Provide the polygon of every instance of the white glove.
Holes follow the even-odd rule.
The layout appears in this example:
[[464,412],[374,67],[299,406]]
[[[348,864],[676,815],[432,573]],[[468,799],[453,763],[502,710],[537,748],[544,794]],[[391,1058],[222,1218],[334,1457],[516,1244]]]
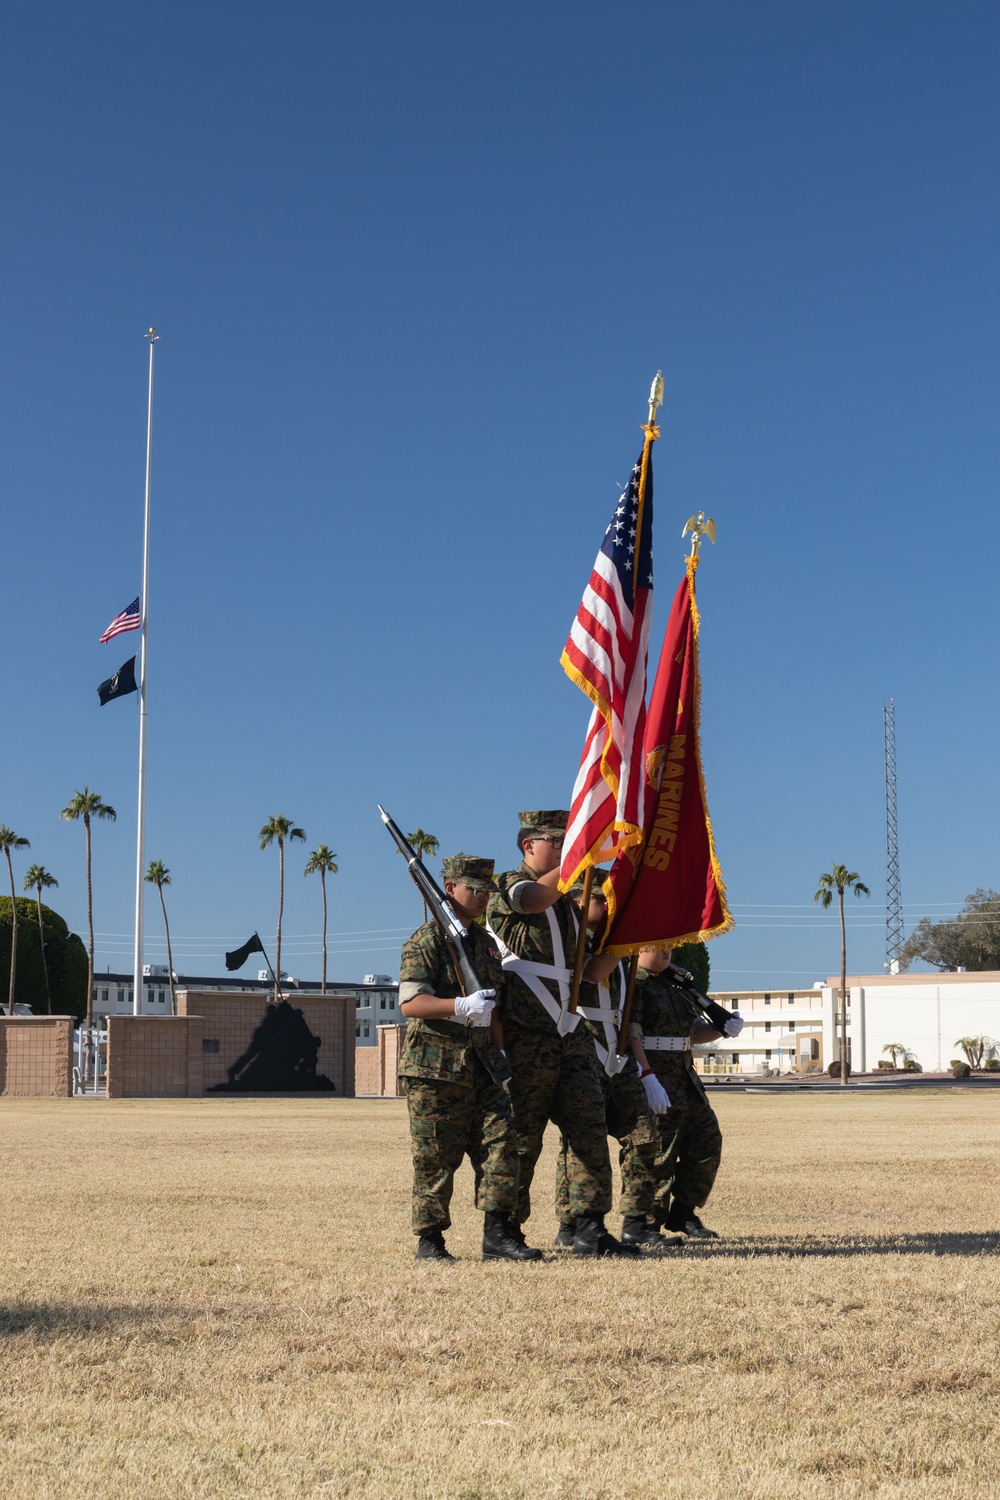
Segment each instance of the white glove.
[[659,1115],[665,1114],[670,1108],[670,1099],[659,1080],[654,1073],[650,1072],[642,1076],[641,1080],[646,1093],[648,1105],[653,1113]]
[[470,1021],[473,1026],[488,1026],[495,1003],[495,989],[484,989],[467,996],[456,997],[454,1004],[455,1019],[461,1022]]
[[745,1023],[743,1018],[738,1013],[734,1013],[727,1021],[724,1027],[724,1034],[729,1037],[738,1037],[744,1028]]

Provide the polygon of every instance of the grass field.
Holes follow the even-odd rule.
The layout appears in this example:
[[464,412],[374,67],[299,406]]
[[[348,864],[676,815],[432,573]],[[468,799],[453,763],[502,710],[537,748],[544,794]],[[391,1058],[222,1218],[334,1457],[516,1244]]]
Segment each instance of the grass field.
[[[956,1089],[880,1095],[729,1095],[718,1102],[727,1144],[708,1219],[726,1239],[641,1265],[553,1260],[538,1266],[481,1265],[467,1168],[461,1176],[450,1242],[460,1266],[413,1265],[408,1212],[408,1152],[404,1106],[394,1101],[0,1101],[3,1201],[0,1256],[0,1492],[9,1497],[437,1496],[457,1500],[628,1497],[995,1497],[1000,1491],[996,1426],[1000,1388],[1000,1096]],[[542,1159],[531,1242],[551,1244],[552,1154]]]

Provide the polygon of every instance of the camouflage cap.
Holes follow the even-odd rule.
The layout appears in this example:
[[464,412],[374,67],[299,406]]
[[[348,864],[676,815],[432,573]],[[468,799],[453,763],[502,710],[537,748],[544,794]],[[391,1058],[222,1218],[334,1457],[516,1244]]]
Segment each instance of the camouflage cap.
[[492,891],[496,889],[492,879],[495,860],[482,857],[470,856],[460,852],[443,860],[442,865],[444,879],[463,883],[471,889],[481,891]]
[[520,827],[517,839],[518,845],[523,850],[523,842],[525,838],[536,836],[559,838],[564,837],[569,817],[568,810],[535,810],[519,812]]

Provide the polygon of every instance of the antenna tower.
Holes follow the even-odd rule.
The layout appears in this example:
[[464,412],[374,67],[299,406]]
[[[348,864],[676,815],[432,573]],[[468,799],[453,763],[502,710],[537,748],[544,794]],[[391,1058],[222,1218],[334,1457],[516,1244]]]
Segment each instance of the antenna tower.
[[885,968],[888,973],[898,973],[900,953],[904,938],[897,827],[897,786],[894,699],[890,699],[889,704],[883,707],[884,733],[886,826],[886,945]]

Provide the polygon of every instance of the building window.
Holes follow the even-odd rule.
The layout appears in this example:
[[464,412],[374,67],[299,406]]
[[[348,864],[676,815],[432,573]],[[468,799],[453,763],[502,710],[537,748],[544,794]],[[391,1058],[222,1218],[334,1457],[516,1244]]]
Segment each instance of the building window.
[[771,1020],[764,1021],[764,1030],[766,1033],[771,1031]]
[[107,988],[101,989],[101,1000],[103,1004],[108,1004],[109,991]]
[[765,1060],[770,1062],[772,1055],[772,1049],[768,1048],[765,1051]]
[[381,994],[380,999],[380,1009],[384,1011],[386,1008],[386,996]]
[[363,1035],[367,1038],[370,1034],[369,1023],[366,1019],[363,1024]]
[[733,998],[730,1003],[733,1011],[737,1010],[739,1005],[738,999]]
[[357,995],[356,996],[355,1002],[356,1006],[356,1010],[362,1007],[362,997]]
[[764,1002],[764,1005],[769,1006],[771,1003],[771,996],[769,993],[765,993],[763,998]]
[[794,1033],[796,1024],[795,1019],[790,1020],[788,1024],[790,1032]]
[[123,989],[119,988],[117,991],[117,1001],[119,1004],[123,1003],[125,997],[125,993]]
[[356,1038],[359,1038],[361,1034],[361,1027],[359,1022],[356,1022],[356,1027],[355,1032]]
[[788,994],[788,1004],[794,1004],[795,998],[794,993],[790,992]]

